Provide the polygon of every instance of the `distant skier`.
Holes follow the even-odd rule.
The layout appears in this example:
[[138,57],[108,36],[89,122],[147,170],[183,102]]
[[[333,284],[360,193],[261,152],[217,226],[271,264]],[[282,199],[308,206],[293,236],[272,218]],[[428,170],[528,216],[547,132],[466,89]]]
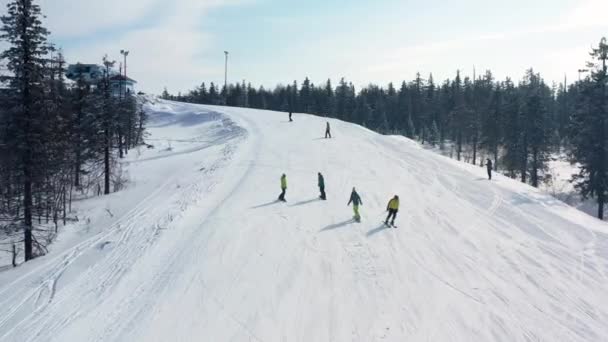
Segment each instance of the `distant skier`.
[[325,186],[324,179],[323,175],[319,172],[318,175],[318,185],[320,193],[320,199],[325,200],[326,200]]
[[287,182],[286,175],[284,174],[282,174],[281,179],[281,189],[282,191],[278,198],[278,200],[285,202],[285,197],[287,186]]
[[328,139],[326,138],[331,138],[331,131],[329,122],[326,123],[326,127],[325,138]]
[[488,158],[486,161],[487,172],[488,174],[488,179],[491,180],[492,178],[493,163],[492,163],[491,159]]
[[292,122],[293,122],[292,117],[292,112],[290,109],[289,114],[289,121]]
[[347,205],[348,206],[351,202],[353,203],[353,207],[354,217],[355,221],[360,222],[361,218],[359,212],[359,205],[363,205],[361,199],[359,195],[356,191],[355,187],[353,187],[351,194],[350,199]]
[[399,209],[399,198],[396,194],[388,203],[387,206],[388,215],[384,223],[388,226],[389,225],[389,221],[392,216],[392,220],[390,225],[396,228],[395,224],[395,220]]

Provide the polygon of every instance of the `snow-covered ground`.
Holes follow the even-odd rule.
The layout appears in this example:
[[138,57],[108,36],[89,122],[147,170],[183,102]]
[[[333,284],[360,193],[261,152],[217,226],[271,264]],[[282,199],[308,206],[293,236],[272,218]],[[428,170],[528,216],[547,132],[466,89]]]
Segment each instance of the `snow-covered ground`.
[[[183,104],[160,101],[149,108],[153,116],[150,141],[156,148],[130,153],[127,168],[131,181],[129,188],[109,196],[83,201],[76,208],[89,219],[65,229],[48,255],[0,274],[0,341],[608,341],[608,225],[532,188],[498,175],[493,182],[486,181],[483,169],[441,157],[404,138],[381,136],[358,126],[330,119],[334,139],[323,139],[325,119],[297,113],[290,124],[285,113]],[[383,227],[386,202],[396,193],[402,198],[397,229]],[[346,205],[352,186],[356,186],[363,200],[361,224],[351,221],[352,211]],[[328,201],[317,200],[316,172],[325,174]],[[288,176],[287,203],[276,203],[281,173]]]

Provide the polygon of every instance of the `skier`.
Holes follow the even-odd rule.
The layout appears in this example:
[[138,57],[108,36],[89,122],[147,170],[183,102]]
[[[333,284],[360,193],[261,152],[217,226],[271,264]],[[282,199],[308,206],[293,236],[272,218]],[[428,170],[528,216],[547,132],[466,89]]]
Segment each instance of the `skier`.
[[328,121],[326,124],[326,129],[325,136],[326,140],[329,136],[330,139],[331,137],[330,125]]
[[493,165],[492,161],[488,158],[486,161],[487,172],[488,174],[488,179],[490,180],[492,179],[492,175]]
[[388,215],[384,223],[388,226],[389,225],[389,221],[392,216],[392,220],[390,225],[396,228],[395,224],[394,224],[399,208],[399,197],[396,195],[388,202],[387,207]]
[[325,200],[326,200],[325,188],[324,179],[323,175],[319,172],[318,173],[318,185],[320,192],[320,199]]
[[285,197],[286,190],[287,188],[287,184],[286,175],[284,174],[282,174],[281,179],[281,187],[282,191],[278,198],[279,202],[280,201],[286,202]]
[[289,114],[289,121],[292,122],[293,122],[292,117],[292,112],[290,109]]
[[355,187],[353,187],[351,194],[350,199],[347,205],[348,206],[351,202],[353,203],[353,207],[354,217],[355,221],[360,222],[361,220],[359,212],[359,205],[363,205],[361,199],[359,195],[356,191]]

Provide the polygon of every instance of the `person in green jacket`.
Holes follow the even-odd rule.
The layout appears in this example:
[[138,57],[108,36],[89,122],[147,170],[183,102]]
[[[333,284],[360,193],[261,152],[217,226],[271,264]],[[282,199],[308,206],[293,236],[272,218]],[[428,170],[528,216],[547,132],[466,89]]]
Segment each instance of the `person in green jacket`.
[[350,199],[347,205],[348,206],[351,202],[353,203],[353,207],[354,217],[355,221],[360,222],[361,218],[359,212],[359,205],[363,205],[361,199],[359,195],[356,191],[355,187],[353,187],[351,194]]
[[320,192],[320,196],[319,198],[323,200],[326,200],[325,186],[324,179],[323,175],[319,172],[318,175],[318,185]]
[[281,179],[281,189],[282,191],[278,198],[279,202],[280,201],[286,202],[285,197],[287,186],[287,182],[286,175],[284,174],[282,174]]
[[399,208],[399,197],[396,195],[388,202],[387,207],[388,215],[384,223],[388,226],[389,225],[389,221],[392,216],[391,226],[395,227],[394,222],[396,218]]

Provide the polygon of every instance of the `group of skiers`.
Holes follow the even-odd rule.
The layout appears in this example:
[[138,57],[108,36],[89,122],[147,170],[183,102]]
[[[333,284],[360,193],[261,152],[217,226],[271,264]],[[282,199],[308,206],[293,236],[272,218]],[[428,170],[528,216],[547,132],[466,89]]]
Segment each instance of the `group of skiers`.
[[[390,226],[396,228],[395,221],[399,208],[399,197],[396,195],[388,202],[386,210],[389,214],[384,222],[388,227],[390,222]],[[361,199],[354,186],[353,188],[347,206],[350,206],[351,202],[353,205],[353,212],[354,214],[353,219],[357,222],[361,222],[361,217],[359,211],[359,207],[363,204]],[[280,180],[281,192],[278,198],[279,201],[286,202],[287,178],[286,174],[282,174]],[[320,194],[319,197],[322,200],[326,200],[325,185],[324,177],[321,172],[318,172],[318,185]],[[325,138],[331,138],[331,128],[329,122],[326,122]],[[289,113],[289,121],[293,122],[291,110]]]
[[[390,226],[396,228],[395,221],[399,208],[399,199],[398,195],[394,195],[394,197],[388,201],[386,210],[388,214],[384,222],[388,227],[390,222]],[[353,205],[354,219],[357,223],[361,221],[359,210],[359,206],[363,204],[361,199],[354,186],[353,188],[347,206]],[[319,199],[326,200],[325,185],[324,177],[321,172],[318,172],[318,185],[320,193]],[[277,199],[284,202],[286,201],[285,197],[287,188],[287,179],[285,174],[282,174],[280,182],[281,184],[281,193]],[[490,158],[486,159],[486,164],[488,179],[491,180],[492,176],[493,164]],[[326,124],[325,138],[331,138],[331,129],[328,121]],[[292,112],[289,110],[289,121],[292,122]]]
[[[386,210],[388,214],[384,223],[388,226],[390,220],[390,226],[396,228],[395,221],[399,208],[399,197],[396,195],[388,202]],[[353,204],[354,220],[359,223],[361,219],[359,211],[359,207],[363,204],[361,199],[354,186],[353,188],[347,206],[350,206],[351,202]],[[325,185],[324,176],[318,171],[318,185],[320,193],[319,199],[326,200]],[[281,201],[285,202],[285,196],[287,188],[287,181],[286,176],[284,173],[281,177],[281,193],[278,199]],[[493,162],[487,157],[486,164],[488,179],[491,180],[492,178]],[[326,124],[325,138],[331,138],[331,129],[328,121]],[[289,115],[289,121],[292,122],[292,113],[290,110]]]
[[[396,195],[388,202],[386,210],[388,214],[384,224],[396,228],[395,221],[399,208],[399,197]],[[361,198],[357,192],[355,187],[353,187],[347,206],[349,206],[352,202],[354,215],[353,219],[357,222],[361,221],[359,210],[359,206],[363,205]],[[287,177],[283,173],[280,179],[281,188],[281,192],[278,198],[279,201],[287,202],[285,198],[287,187]],[[326,200],[325,185],[324,177],[321,172],[318,172],[318,185],[320,193],[319,199]]]

